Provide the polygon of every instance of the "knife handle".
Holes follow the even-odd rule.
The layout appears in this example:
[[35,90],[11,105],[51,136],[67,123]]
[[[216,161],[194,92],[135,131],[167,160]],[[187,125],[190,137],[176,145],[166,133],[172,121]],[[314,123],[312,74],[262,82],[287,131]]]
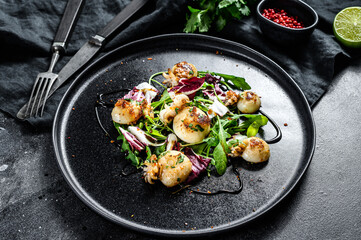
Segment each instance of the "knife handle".
[[58,51],[63,53],[65,51],[68,40],[77,20],[80,12],[83,5],[84,0],[69,0],[67,4],[62,18],[56,34],[54,40],[52,47],[53,52]]
[[136,12],[150,0],[134,0],[126,6],[120,13],[99,32],[96,34],[104,39],[104,40],[114,33],[119,28]]

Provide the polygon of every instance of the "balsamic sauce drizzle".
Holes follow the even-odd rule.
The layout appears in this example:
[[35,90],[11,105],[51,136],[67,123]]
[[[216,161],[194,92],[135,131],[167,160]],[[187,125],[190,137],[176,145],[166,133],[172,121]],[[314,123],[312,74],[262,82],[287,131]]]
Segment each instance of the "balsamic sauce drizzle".
[[264,141],[268,143],[268,144],[272,144],[280,141],[282,137],[282,133],[280,128],[273,119],[268,116],[270,115],[267,115],[264,111],[260,110],[258,111],[263,115],[268,118],[268,119],[271,123],[274,128],[275,128],[276,132],[276,136],[274,138],[267,140]]
[[232,163],[232,168],[233,172],[237,178],[238,182],[239,182],[239,186],[237,189],[233,190],[221,189],[217,191],[213,192],[200,190],[199,189],[191,188],[191,185],[187,185],[182,187],[178,190],[172,193],[174,194],[182,190],[187,189],[191,191],[194,193],[202,195],[216,195],[224,193],[229,194],[236,194],[240,193],[243,189],[243,183],[240,177],[240,174],[238,168],[233,164]]
[[[97,120],[98,123],[101,129],[102,129],[106,136],[110,138],[111,142],[112,143],[116,145],[119,149],[121,149],[121,145],[116,139],[116,137],[111,136],[104,126],[100,119],[98,108],[100,107],[107,108],[112,108],[114,107],[114,103],[104,101],[103,96],[105,96],[115,94],[121,92],[127,91],[128,93],[131,89],[119,89],[121,90],[104,93],[98,93],[97,96],[97,100],[94,107]],[[138,169],[134,168],[134,166],[127,162],[127,163],[122,166],[121,172],[120,172],[122,176],[128,176],[136,173],[139,172]],[[133,166],[133,170],[131,171],[127,171],[129,166]],[[126,156],[129,153],[125,152]]]
[[[115,138],[111,136],[104,126],[100,119],[98,108],[100,107],[105,108],[114,108],[114,103],[104,101],[103,96],[107,96],[121,92],[130,91],[130,89],[119,89],[121,90],[104,93],[97,93],[97,100],[94,107],[97,120],[98,124],[105,134],[106,136],[110,138],[112,143],[116,144],[117,148],[121,148],[121,144]],[[227,194],[237,194],[241,192],[243,188],[243,185],[238,168],[232,163],[233,172],[237,178],[239,182],[239,186],[237,189],[233,190],[221,189],[217,191],[213,192],[196,189],[192,188],[191,185],[181,186],[180,184],[180,189],[172,193],[177,193],[182,190],[187,189],[197,194],[204,195],[215,195],[224,193]],[[134,168],[134,170],[129,172],[127,170],[128,166],[133,166],[129,163],[123,165],[121,172],[121,176],[128,176],[140,172],[139,169]],[[124,153],[127,154],[129,153]]]

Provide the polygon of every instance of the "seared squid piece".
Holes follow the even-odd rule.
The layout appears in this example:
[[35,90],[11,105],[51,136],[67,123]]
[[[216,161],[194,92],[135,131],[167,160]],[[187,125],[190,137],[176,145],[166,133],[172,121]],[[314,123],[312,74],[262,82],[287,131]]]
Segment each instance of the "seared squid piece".
[[181,112],[175,116],[173,124],[173,129],[175,133],[179,138],[185,142],[190,143],[196,143],[200,142],[209,134],[210,130],[211,121],[207,114],[203,112],[203,111],[196,107],[185,107]]
[[187,78],[196,77],[198,74],[196,67],[192,64],[184,61],[179,63],[178,63],[173,66],[172,69],[168,69],[168,73],[163,73],[163,77],[167,79],[162,83],[166,84],[171,87],[178,85],[178,81],[183,78]]
[[143,107],[145,106],[137,104],[135,101],[130,101],[122,99],[119,99],[115,105],[115,106],[112,111],[111,115],[113,121],[118,123],[121,124],[125,124],[129,125],[137,122],[143,115]]
[[270,156],[270,151],[269,146],[263,139],[256,137],[253,137],[245,139],[237,145],[231,147],[231,152],[229,155],[232,157],[241,157],[248,162],[257,163],[263,162],[268,160]]
[[250,91],[245,91],[241,93],[240,98],[237,104],[238,109],[243,113],[247,114],[254,113],[260,109],[261,103],[260,97],[255,93]]
[[189,99],[187,95],[183,94],[179,94],[174,96],[171,95],[173,101],[170,106],[165,107],[159,114],[160,119],[163,123],[168,124],[170,123],[177,114],[178,113],[182,110],[189,101]]
[[168,187],[172,187],[176,185],[185,181],[188,177],[192,170],[192,164],[188,157],[179,151],[173,150],[166,152],[163,156],[159,158],[158,163],[160,171],[159,174],[159,179],[164,185]]
[[147,161],[143,164],[145,164],[144,171],[144,176],[145,182],[152,184],[154,184],[154,180],[157,180],[159,175],[159,166],[158,164],[156,155],[153,154],[151,157],[149,162]]

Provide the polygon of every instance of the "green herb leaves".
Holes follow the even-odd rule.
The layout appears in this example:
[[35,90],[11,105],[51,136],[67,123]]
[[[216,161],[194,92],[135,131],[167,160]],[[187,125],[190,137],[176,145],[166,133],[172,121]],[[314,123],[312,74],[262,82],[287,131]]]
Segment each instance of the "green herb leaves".
[[215,166],[218,174],[222,175],[225,173],[227,165],[227,154],[230,151],[228,146],[226,142],[227,140],[230,136],[223,128],[222,124],[219,117],[217,116],[219,132],[218,136],[219,140],[218,144],[215,148],[213,153],[213,157],[215,161]]
[[243,0],[196,0],[195,3],[196,3],[194,7],[188,6],[190,13],[186,18],[187,21],[183,32],[189,33],[193,33],[197,31],[202,32],[208,32],[212,25],[218,31],[222,30],[230,20],[235,19],[240,19],[244,16],[250,16],[250,11],[247,5],[247,1]]
[[215,148],[213,152],[213,157],[215,161],[215,165],[217,172],[219,175],[223,175],[225,173],[227,165],[227,156],[223,148],[221,143],[219,143]]
[[[235,76],[233,75],[224,74],[216,73],[216,75],[224,78],[233,89],[244,90],[249,90],[251,89],[250,85],[246,82],[244,78]],[[221,81],[221,83],[224,83],[224,81]],[[226,83],[227,85],[227,82]],[[230,82],[232,83],[229,83]]]
[[128,142],[125,138],[125,137],[121,132],[119,129],[120,125],[120,124],[113,122],[116,129],[118,130],[119,134],[117,140],[121,140],[122,142],[121,148],[121,152],[125,152],[126,156],[125,158],[131,161],[132,165],[136,166],[138,168],[140,167],[142,163],[140,159],[137,155],[138,155],[138,152],[136,151],[133,152]]
[[188,33],[192,33],[196,31],[198,29],[199,32],[208,32],[209,29],[213,20],[211,17],[213,15],[208,13],[209,9],[208,8],[203,10],[193,8],[189,5],[188,8],[191,13],[191,15],[187,17],[187,22],[184,31]]

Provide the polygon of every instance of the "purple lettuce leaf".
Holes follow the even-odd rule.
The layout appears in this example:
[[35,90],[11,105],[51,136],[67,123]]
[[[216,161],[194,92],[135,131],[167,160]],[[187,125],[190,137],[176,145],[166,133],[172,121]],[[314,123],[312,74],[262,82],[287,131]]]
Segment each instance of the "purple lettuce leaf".
[[221,77],[218,78],[209,74],[206,74],[205,77],[205,81],[210,84],[213,84],[214,86],[214,90],[212,87],[208,87],[204,90],[202,91],[204,95],[208,96],[213,101],[216,96],[215,97],[215,93],[217,94],[219,98],[223,101],[225,99],[226,95],[226,94],[220,87],[219,83],[221,79]]
[[143,92],[139,90],[135,87],[122,98],[126,100],[129,99],[130,99],[137,102],[142,102],[145,98],[145,96]]
[[161,143],[157,143],[157,139],[153,137],[146,134],[143,130],[136,126],[129,126],[128,129],[129,132],[145,146],[160,146],[164,144],[166,142]]
[[169,92],[184,93],[182,94],[189,95],[193,94],[196,92],[200,89],[205,81],[205,78],[191,77],[193,78],[188,79],[184,78],[180,80],[179,79],[178,85],[170,89]]
[[205,172],[207,167],[211,161],[211,159],[209,158],[205,158],[195,153],[194,152],[192,148],[186,147],[184,150],[184,154],[189,158],[192,163],[192,170],[186,181],[186,183],[188,183],[197,178],[201,173]]
[[214,84],[214,85],[220,82],[221,81],[221,77],[217,77],[212,75],[208,73],[205,75],[205,81],[210,84]]
[[139,90],[143,90],[142,91],[145,95],[145,97],[148,103],[151,103],[154,98],[156,97],[159,92],[157,89],[148,83],[146,82],[144,82],[135,87]]
[[121,127],[119,127],[119,129],[124,136],[125,138],[128,142],[130,146],[131,146],[133,150],[135,149],[139,151],[143,150],[145,146],[132,134],[127,131]]

